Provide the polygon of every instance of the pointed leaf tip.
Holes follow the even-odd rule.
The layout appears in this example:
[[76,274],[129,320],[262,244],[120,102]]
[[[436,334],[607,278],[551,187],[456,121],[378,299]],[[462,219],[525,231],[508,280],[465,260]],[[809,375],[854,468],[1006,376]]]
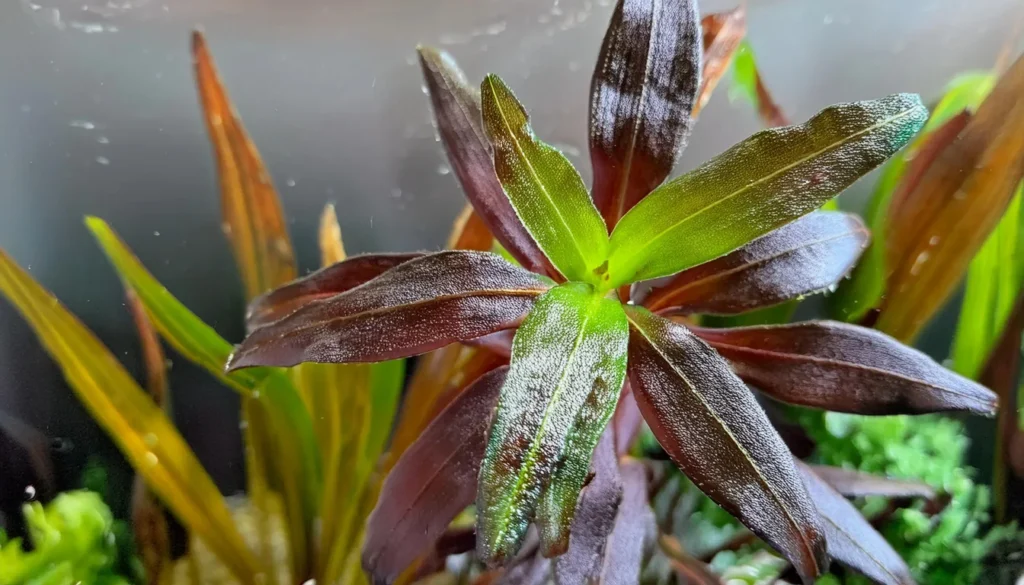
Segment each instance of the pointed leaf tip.
[[897,94],[878,100],[843,104],[827,107],[804,124],[761,131],[698,168],[659,187],[623,217],[611,236],[608,270],[615,285],[670,275],[723,255],[818,208],[900,149],[924,123],[928,113],[917,95]]
[[439,348],[454,342],[478,337],[517,325],[533,305],[535,299],[551,286],[546,279],[512,265],[495,254],[464,251],[444,251],[411,260],[348,292],[306,304],[285,317],[252,331],[238,347],[228,365],[231,370],[254,366],[291,366],[303,362],[338,363],[379,361],[412,356]]
[[556,272],[521,222],[505,194],[495,173],[492,152],[483,128],[479,88],[470,82],[449,53],[426,46],[419,46],[418,52],[438,131],[452,169],[468,200],[503,247],[522,265],[533,272],[552,275]]
[[785,402],[835,411],[878,415],[887,414],[914,414],[960,410],[982,415],[993,415],[997,407],[997,396],[986,388],[946,369],[923,353],[907,346],[880,332],[862,327],[829,321],[811,321],[784,325],[727,329],[694,329],[698,334],[731,362],[739,376],[770,396]]

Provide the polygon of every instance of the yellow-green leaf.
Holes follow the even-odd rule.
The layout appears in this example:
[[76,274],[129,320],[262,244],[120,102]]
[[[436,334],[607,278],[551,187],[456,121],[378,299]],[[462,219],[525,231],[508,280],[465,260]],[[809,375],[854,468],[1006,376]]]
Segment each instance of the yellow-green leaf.
[[493,74],[487,76],[481,87],[482,113],[485,128],[494,150],[495,171],[520,220],[551,262],[567,279],[597,283],[601,280],[594,270],[603,271],[608,249],[607,229],[576,170],[561,152],[537,139],[530,126],[526,110],[500,78]]
[[154,491],[192,533],[201,538],[241,582],[251,583],[256,581],[265,568],[246,546],[234,523],[222,496],[191,450],[163,412],[95,336],[0,249],[0,288],[31,325],[45,348],[60,366],[66,379],[78,397]]

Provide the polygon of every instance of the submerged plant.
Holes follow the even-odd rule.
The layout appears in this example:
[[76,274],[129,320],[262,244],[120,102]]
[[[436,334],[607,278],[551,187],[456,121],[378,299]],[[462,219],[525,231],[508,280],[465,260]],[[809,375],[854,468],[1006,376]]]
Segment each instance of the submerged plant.
[[[616,5],[591,85],[590,144],[594,183],[591,194],[563,154],[535,137],[525,110],[498,76],[487,75],[478,95],[448,56],[423,48],[420,54],[442,140],[469,201],[514,262],[492,253],[463,251],[355,257],[261,296],[250,305],[248,338],[233,353],[227,370],[317,362],[371,362],[417,355],[458,341],[509,350],[510,365],[485,374],[443,410],[395,466],[370,522],[363,563],[376,579],[392,582],[429,548],[476,495],[476,556],[489,565],[513,564],[509,572],[549,571],[542,557],[559,557],[552,568],[559,583],[635,581],[650,531],[644,470],[624,455],[643,418],[674,463],[705,493],[786,557],[808,583],[823,573],[831,556],[883,583],[909,583],[908,568],[835,488],[792,456],[745,383],[784,402],[845,412],[903,414],[958,410],[992,415],[995,395],[883,334],[853,325],[822,321],[770,327],[711,329],[694,326],[689,314],[737,314],[829,289],[848,272],[867,243],[867,232],[855,216],[815,210],[897,151],[923,126],[928,113],[916,96],[904,94],[827,108],[804,124],[759,132],[693,171],[664,183],[687,139],[702,81],[700,24],[694,3],[623,0]],[[541,558],[519,552],[535,523]]]

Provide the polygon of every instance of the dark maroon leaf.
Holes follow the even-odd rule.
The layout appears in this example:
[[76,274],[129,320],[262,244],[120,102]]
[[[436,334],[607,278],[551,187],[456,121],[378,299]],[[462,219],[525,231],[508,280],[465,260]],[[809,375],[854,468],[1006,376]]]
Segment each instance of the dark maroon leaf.
[[503,367],[492,371],[479,378],[434,419],[419,438],[401,457],[383,483],[379,500],[367,523],[367,532],[363,555],[363,567],[377,581],[392,582],[444,533],[452,519],[473,502],[476,495],[477,477],[490,425],[507,369]]
[[[620,462],[620,471],[623,489],[623,496],[604,553],[603,567],[600,581],[601,585],[634,585],[639,582],[640,573],[647,551],[652,545],[656,536],[656,526],[655,517],[649,503],[646,470],[639,461],[625,459]],[[571,585],[571,583],[562,582],[558,585]]]
[[430,96],[438,130],[452,168],[470,202],[499,242],[525,267],[532,271],[554,275],[555,270],[520,221],[495,174],[491,147],[483,130],[479,92],[475,84],[470,83],[449,53],[426,47],[419,47],[421,65]]
[[493,333],[477,338],[464,341],[464,344],[486,349],[499,356],[506,358],[511,357],[511,348],[515,333],[515,329],[508,329]]
[[590,122],[590,147],[594,179],[593,194],[595,202],[610,229],[634,205],[664,180],[671,170],[679,153],[684,147],[691,125],[691,116],[700,82],[702,42],[695,0],[619,0],[606,33],[591,83]]
[[785,325],[721,329],[693,329],[731,362],[739,376],[774,398],[785,402],[835,411],[865,414],[907,414],[959,410],[988,415],[995,413],[997,399],[991,391],[942,367],[923,353],[903,345],[885,334],[858,326],[829,321],[812,321]]
[[905,563],[886,541],[868,522],[858,510],[803,463],[797,461],[797,466],[803,477],[808,491],[822,518],[827,541],[829,556],[883,585],[913,585],[913,580]]
[[543,585],[550,582],[552,570],[552,561],[544,557],[538,552],[536,547],[531,547],[529,555],[522,556],[512,563],[497,581],[495,585]]
[[623,491],[614,443],[614,434],[610,427],[602,436],[592,459],[593,478],[581,492],[575,515],[572,523],[568,550],[555,560],[555,575],[557,583],[568,584],[597,582],[600,578],[607,539],[613,527]]
[[626,311],[630,321],[629,374],[632,388],[639,407],[655,436],[677,465],[701,490],[791,561],[806,582],[813,581],[827,566],[824,539],[816,512],[792,463],[792,457],[752,394],[717,353],[684,327],[639,308],[631,307]]
[[935,496],[935,490],[928,485],[920,482],[891,479],[850,469],[828,466],[809,466],[815,475],[828,484],[835,490],[846,497],[883,496],[888,497],[914,497],[931,498]]
[[818,211],[776,230],[723,257],[687,270],[672,278],[665,286],[655,289],[643,302],[652,311],[663,313],[690,313],[735,314],[773,305],[792,299],[823,291],[835,284],[851,270],[867,244],[870,235],[861,220],[854,215],[838,212]]
[[442,347],[453,342],[477,337],[515,326],[531,308],[536,297],[549,288],[548,280],[510,264],[495,254],[467,251],[444,251],[409,261],[346,293],[311,302],[286,317],[253,331],[238,347],[228,363],[228,370],[254,366],[290,366],[303,362],[339,363],[380,361],[411,356]]
[[312,301],[334,296],[356,287],[405,262],[423,256],[421,252],[403,254],[370,254],[352,257],[346,260],[323,268],[306,276],[257,297],[251,302],[247,310],[246,321],[247,328],[251,331],[284,317]]

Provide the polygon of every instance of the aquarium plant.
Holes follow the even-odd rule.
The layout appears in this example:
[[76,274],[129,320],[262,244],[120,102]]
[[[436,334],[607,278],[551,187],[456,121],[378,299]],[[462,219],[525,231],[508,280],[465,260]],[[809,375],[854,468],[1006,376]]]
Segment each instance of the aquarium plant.
[[439,535],[465,506],[476,503],[476,556],[490,566],[514,564],[534,523],[540,558],[557,558],[554,570],[587,581],[614,570],[638,576],[640,564],[601,558],[597,551],[641,557],[645,515],[618,508],[647,498],[643,472],[621,458],[642,417],[675,464],[705,493],[783,555],[808,583],[823,573],[831,556],[882,582],[906,582],[907,566],[827,480],[795,460],[745,383],[778,400],[812,407],[876,415],[960,410],[991,415],[997,406],[994,394],[880,332],[853,325],[824,321],[732,329],[700,328],[690,315],[740,313],[826,290],[847,274],[866,243],[866,231],[854,216],[815,210],[908,143],[928,118],[918,97],[904,94],[827,108],[804,124],[759,132],[691,172],[664,183],[687,138],[701,82],[702,42],[695,4],[624,1],[616,5],[590,88],[590,145],[594,182],[590,194],[565,156],[535,137],[525,110],[500,78],[488,74],[477,94],[447,56],[425,48],[420,51],[440,134],[469,200],[514,262],[498,254],[450,251],[407,257],[372,255],[350,259],[259,297],[250,305],[249,334],[228,362],[228,371],[314,362],[368,362],[412,356],[458,341],[509,348],[510,364],[484,375],[450,404],[395,466],[370,523],[363,563],[377,579],[392,581]]

